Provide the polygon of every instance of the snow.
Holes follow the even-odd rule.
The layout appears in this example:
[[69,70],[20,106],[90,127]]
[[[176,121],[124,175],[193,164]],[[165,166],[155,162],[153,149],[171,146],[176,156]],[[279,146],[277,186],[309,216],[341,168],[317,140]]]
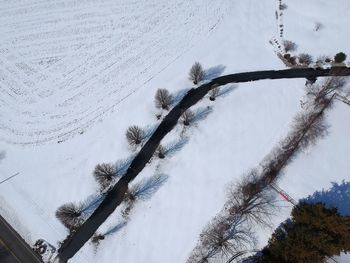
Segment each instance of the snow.
[[[307,1],[297,0],[284,0],[288,7],[284,12],[285,38],[298,44],[298,53],[308,53],[316,58],[324,54],[333,58],[335,54],[342,51],[347,54],[350,54],[350,49],[347,43],[348,33],[348,16],[350,9],[350,1],[337,1],[336,3],[325,0],[311,0]],[[320,23],[321,26],[319,30],[315,30],[316,23]]]
[[[0,181],[18,172],[17,176],[0,185],[0,212],[30,243],[42,238],[56,246],[68,233],[55,217],[57,207],[67,202],[81,202],[98,193],[98,186],[91,174],[96,164],[124,159],[134,154],[124,138],[128,126],[135,124],[144,127],[157,125],[153,97],[157,88],[166,88],[175,93],[192,87],[187,78],[188,70],[194,61],[200,61],[206,69],[225,73],[284,68],[268,41],[276,35],[278,26],[275,18],[276,0],[171,1],[155,0],[141,2],[129,1],[71,1],[2,0],[0,14],[0,92]],[[180,123],[165,139],[165,144],[180,140],[181,135],[189,139],[173,156],[163,161],[155,160],[137,177],[136,182],[158,173],[165,173],[169,178],[150,200],[137,202],[127,224],[101,242],[96,253],[88,242],[71,262],[109,262],[114,259],[122,259],[124,263],[149,262],[184,262],[196,243],[202,229],[224,204],[227,185],[236,181],[247,171],[258,164],[287,132],[294,115],[301,110],[299,101],[303,94],[304,80],[267,80],[258,82],[227,86],[232,90],[212,103],[206,97],[195,108],[213,107],[208,116],[183,132]],[[340,182],[349,178],[348,139],[350,107],[338,100],[328,114],[329,134],[306,152],[299,154],[286,170],[278,185],[295,199],[304,198],[316,191],[331,188],[331,181]],[[323,54],[332,55],[340,51],[350,54],[346,35],[349,24],[345,14],[350,7],[347,0],[338,0],[336,5],[328,1],[315,1],[284,0],[288,6],[284,13],[285,38],[298,43],[298,52],[307,52],[316,57]],[[119,207],[98,230],[103,233],[123,222]],[[288,217],[291,207],[287,205],[274,220],[275,226]],[[264,246],[273,229],[259,231],[259,247]],[[312,31],[315,22],[321,22],[324,27],[316,32]]]

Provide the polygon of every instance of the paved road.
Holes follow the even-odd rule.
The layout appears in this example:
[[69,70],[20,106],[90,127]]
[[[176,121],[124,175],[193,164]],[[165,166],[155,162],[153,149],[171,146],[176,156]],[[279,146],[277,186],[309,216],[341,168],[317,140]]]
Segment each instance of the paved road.
[[0,262],[3,263],[42,263],[41,259],[33,252],[31,248],[19,235],[4,219],[0,214]]
[[350,67],[337,67],[327,69],[299,68],[280,70],[273,70],[249,72],[240,73],[227,75],[219,77],[197,88],[191,89],[184,97],[168,114],[162,121],[156,130],[133,160],[126,173],[108,193],[105,198],[99,206],[93,213],[75,233],[75,234],[66,239],[59,249],[59,258],[62,262],[66,262],[76,254],[80,249],[93,235],[98,228],[121,203],[128,188],[128,183],[132,181],[143,169],[154,154],[159,144],[166,134],[170,132],[177,123],[183,112],[201,100],[213,87],[225,85],[231,83],[240,83],[268,79],[283,79],[304,78],[312,80],[318,77],[337,76],[350,76]]

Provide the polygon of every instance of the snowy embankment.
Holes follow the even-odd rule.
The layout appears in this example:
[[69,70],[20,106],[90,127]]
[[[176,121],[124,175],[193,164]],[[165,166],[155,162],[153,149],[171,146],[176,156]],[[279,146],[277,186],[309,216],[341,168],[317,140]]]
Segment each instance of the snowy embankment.
[[[94,165],[104,162],[113,162],[128,157],[132,153],[125,140],[125,130],[132,124],[143,126],[156,124],[153,96],[157,88],[166,88],[174,92],[191,86],[187,79],[187,70],[196,59],[208,67],[221,65],[225,73],[230,73],[263,69],[276,69],[284,67],[268,42],[277,31],[275,16],[276,1],[205,1],[171,1],[154,1],[143,4],[132,2],[118,5],[112,1],[104,1],[100,4],[87,1],[34,2],[24,4],[20,1],[1,3],[2,7],[0,19],[6,21],[0,28],[5,38],[1,40],[1,114],[0,149],[7,152],[0,164],[0,180],[19,171],[18,176],[0,186],[0,201],[6,203],[7,211],[3,216],[21,223],[15,228],[31,242],[43,238],[55,245],[66,236],[67,232],[54,216],[56,208],[64,203],[83,201],[99,190],[92,176]],[[126,226],[101,242],[96,255],[92,244],[87,244],[71,262],[107,262],[118,259],[126,263],[147,262],[162,262],[175,263],[184,262],[195,245],[202,228],[221,208],[225,200],[225,186],[256,165],[287,132],[292,118],[300,109],[299,100],[303,94],[304,80],[278,80],[237,85],[226,97],[219,98],[214,104],[204,99],[197,107],[213,106],[213,112],[204,120],[186,131],[190,141],[175,155],[159,164],[155,162],[145,168],[137,180],[153,175],[156,170],[167,174],[170,178],[149,201],[137,203]],[[331,128],[330,134],[308,153],[300,154],[287,170],[279,185],[296,199],[304,197],[323,187],[328,188],[330,182],[348,178],[346,134],[350,127],[342,120],[349,117],[349,107],[337,101],[335,108],[329,112]],[[322,46],[314,50],[312,55],[335,54],[342,47],[337,42],[346,42],[345,29],[326,31],[329,20],[322,21],[326,34],[341,38],[336,41],[322,41]],[[301,13],[303,4],[299,4],[300,10],[289,1],[290,9],[299,11],[294,19],[285,17],[285,33],[289,40],[288,30],[300,20],[296,18],[314,20],[309,15]],[[118,224],[120,210],[116,211],[98,230],[103,232]],[[299,44],[300,51],[317,41],[313,36],[306,45],[301,34],[291,40]],[[169,142],[179,139],[180,126],[164,139]],[[348,25],[347,19],[337,15],[332,18],[332,24],[344,23]],[[276,221],[276,225],[287,217],[290,210],[286,209]],[[261,233],[261,246],[265,244],[271,232]],[[329,6],[316,6],[321,15],[329,12]],[[15,144],[46,142],[50,144],[22,146]],[[338,145],[344,154],[338,159]],[[339,4],[348,7],[348,2],[339,0]],[[73,130],[76,137],[65,136]],[[130,97],[123,98],[136,90]],[[326,51],[317,54],[321,48]]]

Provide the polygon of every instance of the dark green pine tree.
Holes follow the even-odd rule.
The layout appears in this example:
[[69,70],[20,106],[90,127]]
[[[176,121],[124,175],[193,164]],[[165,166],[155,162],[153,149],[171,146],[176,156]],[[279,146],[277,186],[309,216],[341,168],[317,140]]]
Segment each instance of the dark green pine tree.
[[318,263],[325,262],[326,258],[331,256],[338,255],[342,252],[350,251],[350,217],[343,217],[338,213],[336,208],[327,209],[322,203],[312,204],[301,203],[294,208],[292,212],[292,219],[282,224],[273,234],[269,241],[268,246],[263,249],[259,262],[280,263]]

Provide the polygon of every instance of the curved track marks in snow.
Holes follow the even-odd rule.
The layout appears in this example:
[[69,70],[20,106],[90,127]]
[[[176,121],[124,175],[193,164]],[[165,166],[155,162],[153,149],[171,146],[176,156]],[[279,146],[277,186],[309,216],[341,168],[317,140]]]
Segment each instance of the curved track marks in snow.
[[0,46],[0,140],[16,144],[33,144],[64,140],[82,131],[101,118],[121,101],[134,92],[192,46],[218,23],[227,11],[230,4],[229,0],[212,1],[154,0],[143,2],[130,0],[126,1],[105,0],[101,1],[79,0],[42,1],[38,0],[25,1],[21,0],[9,1],[2,0],[0,12],[0,32],[2,36]]

